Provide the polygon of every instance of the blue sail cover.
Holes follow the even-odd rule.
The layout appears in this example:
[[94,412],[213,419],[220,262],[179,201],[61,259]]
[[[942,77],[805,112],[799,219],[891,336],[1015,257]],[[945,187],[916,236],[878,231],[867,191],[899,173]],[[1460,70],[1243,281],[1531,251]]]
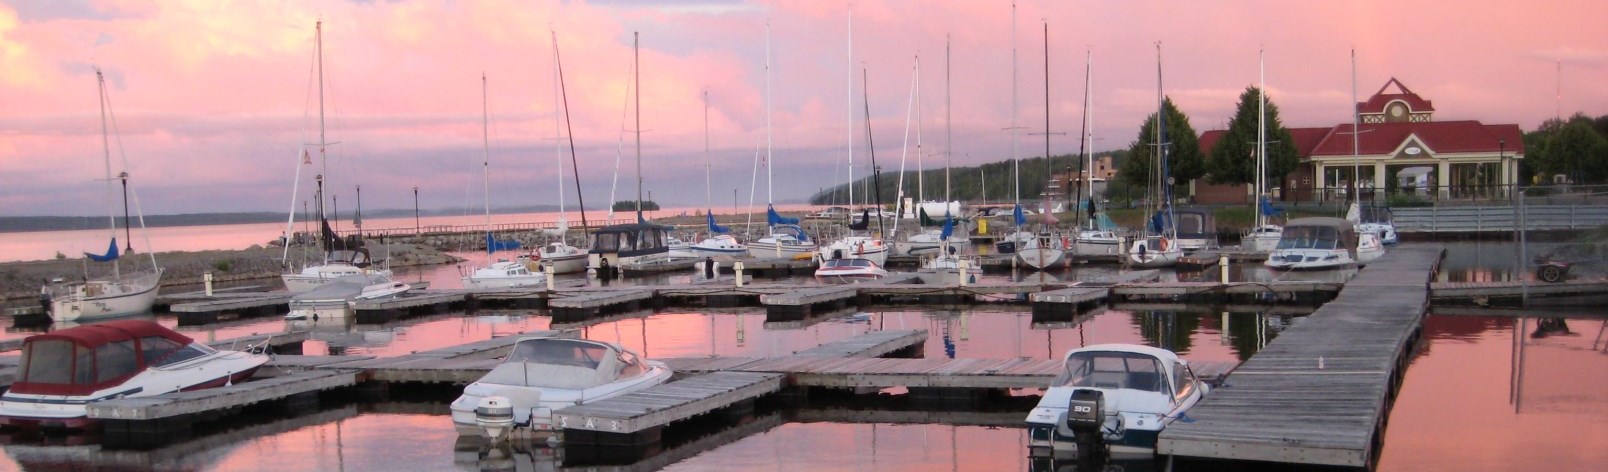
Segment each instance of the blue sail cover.
[[1164,210],[1152,216],[1150,223],[1150,228],[1152,232],[1159,234],[1164,232],[1172,226],[1167,216],[1168,211]]
[[772,205],[767,205],[767,216],[768,226],[787,225],[795,225],[799,223],[798,218],[789,218],[783,217],[777,213]]
[[105,254],[101,255],[85,252],[84,255],[93,261],[98,262],[105,262],[115,260],[119,258],[118,242],[114,236],[111,240],[108,250]]
[[1264,196],[1259,198],[1260,204],[1260,210],[1263,216],[1272,216],[1284,214],[1284,209],[1274,207],[1267,198]]
[[712,233],[721,234],[725,234],[730,232],[730,228],[720,226],[716,224],[716,221],[711,212],[706,214],[708,228]]
[[952,217],[946,212],[946,216],[941,233],[941,238],[945,240],[949,239],[953,235],[955,223]]
[[512,239],[504,240],[499,240],[495,239],[491,232],[486,232],[486,239],[487,253],[493,253],[502,250],[516,250],[521,248],[521,242]]
[[1014,208],[1013,212],[1015,224],[1019,226],[1026,224],[1027,221],[1023,213],[1022,205],[1018,204]]
[[810,240],[808,235],[801,227],[794,224],[784,224],[776,226],[776,229],[779,230],[791,232],[794,237],[799,241],[803,242],[807,242]]

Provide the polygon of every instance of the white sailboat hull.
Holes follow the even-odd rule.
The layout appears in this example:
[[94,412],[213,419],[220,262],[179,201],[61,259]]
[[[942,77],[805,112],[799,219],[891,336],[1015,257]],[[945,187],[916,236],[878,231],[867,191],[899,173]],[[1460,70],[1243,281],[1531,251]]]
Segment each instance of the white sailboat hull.
[[288,273],[282,274],[282,279],[286,286],[288,291],[295,293],[306,292],[319,287],[339,277],[351,275],[369,275],[391,277],[393,273],[389,270],[375,270],[359,268],[348,264],[336,263],[329,263],[315,266],[310,266],[297,273]]
[[1157,268],[1174,266],[1184,252],[1174,244],[1166,244],[1164,249],[1158,247],[1151,247],[1152,241],[1147,240],[1136,243],[1129,251],[1128,257],[1131,265],[1142,268]]
[[158,293],[162,269],[156,271],[128,276],[118,279],[93,279],[88,281],[47,288],[50,293],[50,314],[52,319],[58,321],[86,321],[149,312]]

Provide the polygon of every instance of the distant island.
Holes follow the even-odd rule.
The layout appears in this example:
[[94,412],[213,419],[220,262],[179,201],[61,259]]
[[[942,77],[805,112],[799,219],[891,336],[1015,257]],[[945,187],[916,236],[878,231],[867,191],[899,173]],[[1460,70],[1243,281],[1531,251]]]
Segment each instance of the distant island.
[[[147,227],[199,226],[285,222],[289,215],[282,212],[236,212],[232,213],[213,213],[150,215],[143,217]],[[29,232],[86,230],[106,228],[106,216],[9,216],[0,218],[0,232]],[[363,216],[370,219],[411,217],[415,214],[413,209],[379,209],[364,211]],[[558,207],[550,205],[493,208],[492,213],[503,214],[546,212],[558,211]],[[463,214],[461,209],[420,210],[420,216],[459,216]],[[344,211],[339,217],[348,221],[354,215]],[[305,220],[305,216],[298,213],[297,221]]]
[[[617,201],[611,206],[612,210],[617,212],[624,211],[636,211],[638,202],[634,200],[628,200],[626,201]],[[644,211],[656,211],[660,210],[660,206],[656,202],[649,200],[645,200],[641,202],[641,209]]]

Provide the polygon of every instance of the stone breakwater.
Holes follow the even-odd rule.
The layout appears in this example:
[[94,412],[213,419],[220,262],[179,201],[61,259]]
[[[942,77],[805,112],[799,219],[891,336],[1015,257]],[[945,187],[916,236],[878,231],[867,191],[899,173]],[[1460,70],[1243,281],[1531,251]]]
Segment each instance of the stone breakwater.
[[[283,271],[281,264],[282,248],[254,246],[250,249],[188,252],[163,252],[156,255],[157,261],[166,271],[162,280],[163,287],[203,283],[203,273],[212,272],[215,282],[227,282],[278,277]],[[58,260],[18,262],[0,264],[0,299],[33,299],[38,297],[40,285],[45,281],[56,276],[69,279],[82,277],[86,261],[80,258]],[[387,245],[371,244],[369,249],[376,258],[386,258],[388,245],[391,267],[419,266],[454,263],[460,260],[431,246],[397,243]],[[149,261],[144,254],[124,255],[124,258],[140,267],[148,267]],[[290,250],[292,261],[299,261],[303,250],[297,247]],[[92,264],[91,274],[99,274],[108,269],[94,266],[103,264]],[[317,257],[317,249],[309,251],[309,257]]]

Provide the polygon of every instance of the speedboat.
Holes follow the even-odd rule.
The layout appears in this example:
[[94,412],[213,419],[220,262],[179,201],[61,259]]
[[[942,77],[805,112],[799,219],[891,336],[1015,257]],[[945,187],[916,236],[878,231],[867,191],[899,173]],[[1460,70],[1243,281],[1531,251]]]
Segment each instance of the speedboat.
[[815,252],[818,247],[799,226],[788,224],[774,225],[774,232],[770,235],[748,243],[749,254],[757,258],[783,258],[790,259]]
[[676,259],[691,258],[697,257],[697,253],[693,249],[693,245],[675,236],[668,236],[666,243],[668,247],[667,257]]
[[638,391],[670,381],[672,370],[661,362],[639,359],[637,355],[614,344],[591,340],[544,337],[524,337],[515,343],[510,354],[487,374],[465,388],[464,393],[450,404],[452,423],[461,436],[481,436],[497,439],[518,429],[540,434],[551,434],[563,428],[552,423],[552,412],[570,406],[589,404]]
[[561,241],[551,243],[538,249],[538,264],[545,271],[547,267],[552,267],[553,273],[571,273],[585,271],[588,257],[588,251],[570,245]]
[[834,259],[851,258],[862,258],[871,260],[880,265],[885,264],[890,248],[880,239],[864,236],[846,236],[817,249],[817,257],[819,261],[829,261]]
[[1114,231],[1106,230],[1081,230],[1074,242],[1074,256],[1116,256],[1121,254],[1122,249],[1123,237]]
[[[1360,262],[1359,253],[1362,243],[1352,223],[1343,219],[1328,217],[1291,219],[1284,227],[1279,244],[1264,263],[1266,267],[1278,270],[1315,270],[1339,268],[1353,266]],[[1369,257],[1376,259],[1382,252],[1382,246],[1376,235],[1370,235],[1368,246]]]
[[29,336],[24,340],[16,381],[0,399],[0,426],[17,428],[86,429],[94,426],[95,421],[87,417],[87,405],[96,401],[115,398],[130,398],[224,386],[250,378],[257,369],[269,360],[267,355],[246,352],[217,350],[151,321],[135,320],[115,320]]
[[462,277],[463,287],[473,289],[507,288],[545,285],[546,276],[537,263],[526,256],[522,255],[513,260],[501,259],[484,267],[476,269],[471,273]]
[[888,272],[872,260],[865,258],[841,258],[828,260],[821,263],[814,273],[815,278],[825,281],[846,281],[879,279],[887,276]]
[[1029,266],[1035,269],[1043,269],[1051,266],[1061,261],[1065,255],[1070,245],[1066,238],[1058,237],[1049,233],[1040,233],[1035,237],[1027,240],[1025,244],[1019,244],[1015,255]]
[[636,223],[605,226],[592,232],[593,242],[589,253],[588,268],[597,269],[607,266],[617,268],[632,264],[659,262],[669,258],[671,250],[670,243],[675,238],[668,238],[668,227],[647,223]]
[[1052,382],[1039,403],[1026,417],[1030,449],[1052,452],[1074,452],[1078,455],[1093,457],[1107,450],[1112,456],[1153,455],[1159,433],[1207,394],[1210,386],[1196,377],[1186,362],[1170,351],[1141,345],[1121,344],[1105,344],[1070,350],[1065,356],[1063,369]]
[[368,300],[393,298],[411,290],[411,285],[380,275],[352,275],[335,279],[313,290],[294,296],[289,303],[290,312],[284,318],[289,319],[300,319],[328,317],[342,317],[350,314],[352,303],[359,300]]
[[1129,261],[1134,267],[1148,268],[1170,267],[1176,265],[1177,261],[1183,254],[1183,250],[1165,236],[1150,235],[1135,243],[1129,250]]
[[718,234],[702,240],[691,246],[691,252],[697,257],[727,256],[736,257],[746,256],[749,252],[748,247],[737,240],[734,236],[725,234]]

